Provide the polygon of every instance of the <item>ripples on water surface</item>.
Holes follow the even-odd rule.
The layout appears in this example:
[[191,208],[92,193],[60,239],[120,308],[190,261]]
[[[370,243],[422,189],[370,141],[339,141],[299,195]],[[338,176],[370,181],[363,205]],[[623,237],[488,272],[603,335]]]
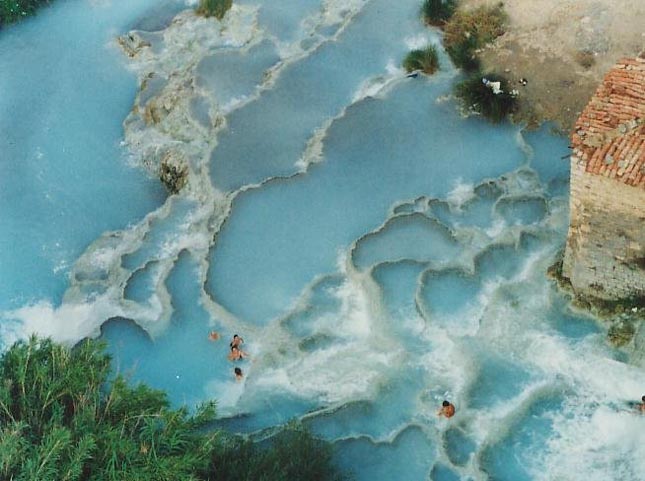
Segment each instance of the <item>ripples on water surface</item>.
[[[214,98],[227,120],[207,161],[207,181],[233,205],[222,228],[213,227],[219,208],[190,193],[164,200],[157,182],[131,167],[120,145],[123,120],[131,107],[136,85],[112,39],[131,28],[158,30],[183,5],[142,0],[135,2],[68,1],[0,34],[0,117],[2,157],[1,335],[5,343],[31,329],[70,340],[102,330],[119,369],[168,392],[177,404],[217,398],[225,426],[253,434],[300,416],[317,434],[338,444],[338,464],[354,470],[358,480],[640,480],[645,472],[644,420],[624,410],[621,403],[641,396],[645,375],[607,347],[600,327],[570,310],[544,275],[565,240],[568,217],[566,139],[551,136],[546,128],[534,133],[460,117],[448,95],[457,74],[442,56],[442,71],[433,78],[407,79],[396,67],[409,47],[439,42],[437,34],[419,24],[417,0],[352,2],[336,21],[320,22],[320,1],[261,1],[256,16],[261,36],[256,44],[215,49],[196,66],[196,84]],[[244,335],[250,355],[244,383],[234,383],[224,341],[212,343],[205,338],[209,329]],[[457,415],[449,421],[435,417],[444,397],[456,403]],[[190,108],[197,122],[208,122],[208,110],[197,101]],[[259,89],[265,70],[274,68],[275,79]],[[125,230],[101,236],[71,268],[90,242],[111,229]],[[314,146],[322,149],[320,158],[308,156]],[[246,8],[257,4],[249,0],[236,3]]]

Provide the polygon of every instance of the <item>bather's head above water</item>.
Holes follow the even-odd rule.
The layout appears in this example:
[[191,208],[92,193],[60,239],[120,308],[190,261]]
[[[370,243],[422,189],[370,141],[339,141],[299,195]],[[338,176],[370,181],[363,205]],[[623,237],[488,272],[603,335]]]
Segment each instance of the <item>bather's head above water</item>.
[[234,334],[232,339],[230,343],[230,347],[232,348],[234,347],[238,347],[245,342],[244,341],[238,334]]
[[442,407],[437,414],[439,415],[437,416],[443,416],[447,418],[454,416],[455,412],[455,408],[453,404],[446,400],[445,399],[442,403]]

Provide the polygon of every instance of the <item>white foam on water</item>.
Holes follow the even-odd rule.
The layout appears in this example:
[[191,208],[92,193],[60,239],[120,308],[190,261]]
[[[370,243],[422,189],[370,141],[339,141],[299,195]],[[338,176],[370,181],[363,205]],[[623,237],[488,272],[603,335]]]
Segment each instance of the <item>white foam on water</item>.
[[618,400],[626,401],[640,398],[645,382],[645,372],[635,366],[617,361],[611,358],[609,348],[602,337],[592,337],[583,342],[574,345],[567,339],[553,336],[543,332],[533,331],[525,337],[526,359],[550,375],[556,377],[567,380],[568,384],[573,385],[583,393],[591,397],[595,402],[612,403]]
[[498,239],[503,237],[505,233],[509,232],[508,224],[504,220],[499,218],[495,218],[492,223],[491,226],[484,231],[487,236],[491,239]]
[[[513,280],[513,282],[526,282],[535,278],[536,274],[536,268],[542,265],[545,258],[551,253],[552,249],[547,248],[528,254],[525,258],[522,264],[522,267]],[[539,272],[541,276],[543,271]]]
[[446,199],[450,207],[458,212],[462,209],[465,204],[474,199],[476,195],[474,190],[475,186],[471,183],[466,183],[461,179],[457,179],[454,183],[453,189],[448,193]]
[[495,443],[508,434],[514,423],[527,416],[528,409],[536,400],[553,391],[553,382],[546,380],[539,380],[528,385],[516,396],[501,403],[497,403],[489,408],[469,412],[470,422],[468,428],[470,434],[476,442],[482,445]]
[[212,210],[213,206],[202,205],[191,210],[186,216],[185,220],[174,229],[172,236],[168,237],[155,254],[163,259],[172,259],[178,256],[181,251],[186,250],[205,252],[209,249],[212,241],[212,234],[206,225],[212,214]]
[[209,236],[207,232],[192,232],[188,231],[178,235],[173,236],[173,238],[169,239],[160,246],[158,253],[162,258],[171,258],[175,257],[183,250],[199,250],[203,251],[209,248],[212,236]]
[[405,38],[405,45],[411,50],[417,50],[422,49],[432,43],[430,43],[427,35],[423,33],[418,34],[413,36],[409,36]]
[[293,348],[294,339],[286,338],[279,328],[268,326],[265,332],[262,350],[273,355],[258,356],[254,369],[255,373],[251,390],[272,393],[286,393],[292,396],[329,404],[338,404],[363,399],[369,399],[375,396],[380,381],[386,377],[390,368],[402,352],[395,340],[388,340],[382,333],[380,304],[374,300],[373,288],[363,277],[344,271],[347,264],[346,254],[341,254],[338,259],[339,269],[346,276],[344,281],[338,288],[329,288],[329,293],[340,301],[340,306],[336,312],[323,314],[311,322],[312,336],[322,335],[331,340],[305,353]]
[[479,330],[480,325],[479,321],[486,306],[488,297],[487,293],[484,292],[479,294],[476,302],[464,308],[449,315],[442,315],[437,321],[440,325],[450,330],[452,334],[460,337],[467,336],[475,336]]
[[393,81],[402,77],[403,75],[403,70],[397,69],[391,60],[386,66],[386,74],[368,79],[361,83],[357,90],[353,95],[352,100],[352,105],[364,99],[377,96],[385,91],[387,87],[389,87]]
[[7,346],[18,340],[26,338],[32,334],[37,334],[44,337],[49,337],[58,342],[72,344],[85,337],[98,337],[100,326],[105,320],[120,314],[109,297],[105,296],[92,302],[78,303],[66,303],[57,308],[48,301],[40,301],[2,314],[4,319],[0,326],[0,337]]
[[334,295],[341,300],[341,309],[338,319],[338,325],[334,326],[344,335],[366,339],[372,334],[372,320],[374,316],[371,303],[366,292],[358,286],[348,280],[339,287],[335,289]]
[[404,331],[406,331],[410,336],[417,337],[422,336],[426,328],[426,322],[421,316],[417,314],[418,315],[405,315],[397,319],[396,322],[400,324]]
[[382,379],[393,356],[389,353],[377,353],[368,346],[353,341],[345,344],[335,345],[309,353],[305,356],[279,368],[270,369],[262,372],[258,385],[272,392],[285,392],[324,403],[337,404],[360,399],[368,399],[374,397],[380,379]]
[[[225,416],[235,414],[237,405],[244,393],[249,371],[245,370],[244,377],[241,381],[237,381],[233,378],[229,381],[222,382],[221,378],[208,381],[204,387],[204,391],[206,399],[217,399],[217,410],[219,416]],[[231,372],[234,370],[231,367]]]
[[575,410],[573,416],[568,412],[554,416],[554,427],[555,435],[548,441],[545,452],[535,452],[538,461],[532,471],[535,481],[551,481],[557,479],[565,479],[569,481],[641,481],[645,475],[645,416],[628,410],[618,410],[602,406],[585,413],[585,409],[568,406]]
[[418,362],[427,372],[431,373],[433,385],[430,389],[436,402],[424,413],[427,418],[434,420],[437,408],[443,399],[450,399],[455,405],[460,403],[475,371],[473,364],[474,360],[471,354],[465,350],[462,345],[450,336],[449,330],[433,325],[428,325],[423,337],[430,343],[430,352],[423,354]]
[[[47,300],[41,300],[16,309],[0,313],[0,338],[7,346],[18,340],[27,338],[32,334],[51,338],[58,342],[73,344],[84,338],[99,336],[101,325],[108,319],[118,317],[135,320],[150,336],[154,337],[164,332],[170,319],[172,308],[169,295],[162,282],[157,278],[156,292],[143,304],[123,299],[123,292],[118,286],[107,289],[103,295],[92,291],[83,298],[75,291],[75,301],[68,300],[57,307]],[[168,264],[159,275],[159,279],[165,279],[172,264]]]
[[399,65],[396,63],[394,59],[389,59],[386,65],[386,71],[388,75],[392,76],[399,75],[404,73],[404,69]]
[[241,107],[246,104],[250,100],[250,96],[241,95],[243,96],[234,97],[230,99],[225,103],[221,106],[220,111],[223,115],[227,115],[233,111]]

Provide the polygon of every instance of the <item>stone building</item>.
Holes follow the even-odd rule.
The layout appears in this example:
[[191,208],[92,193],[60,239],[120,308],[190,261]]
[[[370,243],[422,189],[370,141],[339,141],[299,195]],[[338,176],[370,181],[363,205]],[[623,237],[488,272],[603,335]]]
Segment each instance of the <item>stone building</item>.
[[563,276],[569,279],[577,295],[608,300],[631,298],[645,299],[645,58],[622,60],[608,73],[577,121],[572,136],[570,214],[571,218],[563,265]]

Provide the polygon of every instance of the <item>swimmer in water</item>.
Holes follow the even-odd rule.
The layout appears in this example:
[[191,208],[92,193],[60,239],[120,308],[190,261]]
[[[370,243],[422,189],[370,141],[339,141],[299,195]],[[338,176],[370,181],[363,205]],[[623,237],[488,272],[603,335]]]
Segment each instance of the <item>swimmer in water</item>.
[[235,361],[242,360],[248,357],[248,354],[243,351],[236,346],[232,346],[234,347],[231,347],[231,351],[228,356],[228,360]]
[[645,395],[643,395],[641,399],[642,402],[637,406],[638,409],[641,414],[645,414]]
[[238,367],[235,367],[234,369],[234,373],[237,381],[241,381],[243,378],[243,374],[242,370]]
[[230,346],[232,350],[234,346],[235,347],[239,348],[244,342],[243,338],[237,335],[239,334],[234,334],[232,340],[229,345],[231,345]]
[[210,331],[209,336],[208,334],[208,339],[212,341],[216,341],[220,339],[220,334],[215,331]]
[[443,416],[447,418],[451,418],[455,413],[455,406],[446,400],[444,400],[442,404],[442,408],[438,411],[437,415],[439,416]]

